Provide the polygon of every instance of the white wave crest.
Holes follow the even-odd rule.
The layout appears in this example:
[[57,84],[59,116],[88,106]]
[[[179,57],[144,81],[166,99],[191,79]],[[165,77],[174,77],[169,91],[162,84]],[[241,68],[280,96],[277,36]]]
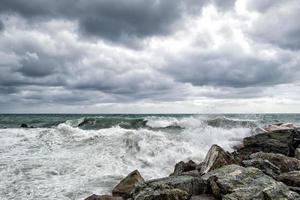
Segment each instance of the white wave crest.
[[75,128],[65,123],[51,129],[0,129],[0,151],[2,158],[0,162],[0,171],[2,176],[0,184],[0,199],[13,199],[20,197],[27,199],[81,199],[93,193],[103,194],[109,193],[112,187],[125,175],[138,168],[146,179],[165,176],[172,172],[176,161],[193,159],[198,162],[202,161],[211,144],[218,144],[227,150],[231,150],[232,146],[240,142],[242,138],[249,134],[250,130],[246,128],[225,129],[203,125],[200,119],[191,117],[176,120],[171,118],[165,120],[150,118],[147,125],[154,127],[164,127],[176,124],[190,128],[171,132],[143,129],[131,130],[118,127],[96,130],[83,130],[79,128]]

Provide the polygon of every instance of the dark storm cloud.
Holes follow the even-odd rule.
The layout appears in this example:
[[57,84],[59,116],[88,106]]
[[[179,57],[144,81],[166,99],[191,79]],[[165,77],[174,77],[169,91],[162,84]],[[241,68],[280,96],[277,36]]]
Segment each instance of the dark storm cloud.
[[[33,108],[37,105],[54,105],[92,105],[104,103],[119,103],[151,100],[159,102],[192,100],[201,98],[216,99],[247,99],[268,96],[272,96],[275,90],[265,91],[284,83],[294,84],[299,71],[300,26],[296,20],[300,17],[295,0],[285,2],[266,0],[249,1],[246,7],[251,12],[255,12],[257,17],[240,16],[236,11],[235,1],[207,0],[93,0],[89,1],[77,0],[52,1],[46,0],[2,0],[0,6],[0,31],[4,26],[1,20],[5,19],[5,31],[0,34],[0,104],[0,109],[14,108],[18,104]],[[144,45],[141,49],[128,48],[140,43]],[[209,4],[214,6],[204,7]]]
[[[82,32],[87,35],[102,37],[112,41],[128,40],[128,37],[141,38],[153,35],[163,35],[169,33],[174,23],[184,15],[186,9],[197,7],[201,12],[201,7],[204,1],[196,1],[192,0],[186,1],[180,0],[176,1],[170,0],[143,1],[139,0],[99,0],[86,1],[72,0],[57,1],[39,0],[30,0],[26,1],[20,0],[2,0],[0,8],[0,12],[5,13],[14,13],[19,14],[26,18],[30,19],[65,18],[78,21]],[[195,4],[188,5],[193,2]]]

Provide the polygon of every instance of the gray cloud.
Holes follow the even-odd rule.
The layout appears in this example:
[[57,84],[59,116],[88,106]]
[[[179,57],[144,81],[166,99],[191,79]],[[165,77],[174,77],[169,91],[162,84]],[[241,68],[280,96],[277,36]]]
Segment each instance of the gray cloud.
[[254,21],[253,28],[249,32],[251,36],[257,41],[271,43],[272,45],[287,49],[298,50],[300,49],[300,37],[299,39],[300,32],[300,28],[298,20],[300,17],[300,11],[299,13],[300,6],[299,1],[295,0],[290,0],[285,2],[277,0],[273,1],[267,0],[261,1],[251,1],[248,4],[249,9],[253,11],[257,12],[261,15]]
[[[81,33],[91,36],[101,37],[111,41],[128,42],[129,39],[134,40],[137,38],[142,38],[154,35],[164,35],[170,33],[174,24],[184,15],[186,9],[189,9],[196,6],[200,11],[204,1],[197,1],[191,0],[185,1],[181,0],[177,1],[169,0],[148,1],[122,0],[102,0],[98,1],[94,0],[90,1],[66,0],[62,1],[32,0],[25,1],[19,0],[4,0],[0,8],[0,12],[5,13],[15,13],[32,20],[36,19],[40,20],[52,18],[64,18],[78,21],[80,26]],[[190,3],[195,3],[191,5]]]
[[179,81],[191,83],[198,86],[208,85],[219,86],[225,86],[239,88],[254,86],[264,86],[278,84],[293,81],[291,73],[285,70],[284,65],[286,61],[267,61],[260,58],[244,56],[233,51],[231,52],[227,50],[229,52],[221,52],[205,53],[193,54],[184,56],[184,59],[173,59],[165,69],[165,72],[172,75],[175,79]]
[[5,27],[4,24],[0,18],[0,31],[3,31]]
[[[245,16],[240,16],[233,10],[235,1],[202,1],[192,0],[138,1],[112,0],[72,1],[8,0],[4,0],[0,7],[0,18],[5,17],[5,31],[0,36],[0,109],[8,110],[17,106],[33,108],[37,105],[43,107],[91,105],[107,103],[128,103],[150,101],[155,103],[205,99],[223,100],[230,99],[246,99],[278,96],[277,92],[294,99],[299,98],[292,95],[290,89],[287,94],[283,92],[286,88],[296,88],[300,61],[299,49],[300,45],[298,20],[299,15],[293,0],[284,4],[280,1],[260,1],[256,4],[247,4],[248,11],[258,13],[258,17],[245,21]],[[145,44],[141,49],[128,48],[140,43]],[[213,5],[202,12],[202,8],[211,3]],[[285,14],[279,7],[291,11]]]

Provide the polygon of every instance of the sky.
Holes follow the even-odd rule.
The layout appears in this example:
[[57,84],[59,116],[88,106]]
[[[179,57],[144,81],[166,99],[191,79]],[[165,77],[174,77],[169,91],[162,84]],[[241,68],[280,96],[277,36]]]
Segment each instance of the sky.
[[0,9],[0,113],[300,113],[300,5],[298,0],[150,0],[61,0],[57,1],[41,0],[1,0]]

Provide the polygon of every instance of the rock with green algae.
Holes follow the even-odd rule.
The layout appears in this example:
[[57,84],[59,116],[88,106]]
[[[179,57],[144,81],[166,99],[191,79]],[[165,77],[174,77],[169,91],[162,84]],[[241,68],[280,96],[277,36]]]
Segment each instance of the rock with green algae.
[[149,184],[149,185],[142,187],[137,187],[134,191],[132,195],[132,199],[135,200],[189,200],[191,196],[187,191],[172,187],[172,186],[167,185],[163,184],[157,185],[153,185]]
[[212,171],[203,176],[204,179],[208,180],[213,194],[218,198],[228,200],[267,200],[283,200],[281,199],[290,200],[299,200],[300,197],[297,193],[293,192],[285,185],[264,174],[261,170],[251,167],[246,168],[238,165],[228,165],[221,168]]
[[252,159],[261,159],[268,160],[279,168],[281,172],[287,172],[300,170],[300,160],[297,159],[292,157],[284,156],[286,155],[275,153],[271,153],[259,152],[257,153],[251,154],[250,157]]
[[300,187],[300,171],[293,171],[289,172],[281,174],[280,175],[278,178],[278,180],[283,182],[284,183],[289,186],[296,187]]
[[264,159],[254,159],[250,160],[246,160],[242,161],[243,166],[248,167],[254,167],[259,169],[262,170],[265,174],[270,176],[274,178],[275,179],[277,178],[281,171],[280,170],[278,167],[269,161]]
[[153,187],[163,185],[165,185],[185,191],[192,195],[196,195],[206,193],[208,190],[208,184],[206,180],[204,180],[200,177],[188,176],[183,175],[181,176],[173,176],[157,179],[155,179],[147,181],[143,184],[141,184],[136,187],[138,190],[142,190],[144,188]]

